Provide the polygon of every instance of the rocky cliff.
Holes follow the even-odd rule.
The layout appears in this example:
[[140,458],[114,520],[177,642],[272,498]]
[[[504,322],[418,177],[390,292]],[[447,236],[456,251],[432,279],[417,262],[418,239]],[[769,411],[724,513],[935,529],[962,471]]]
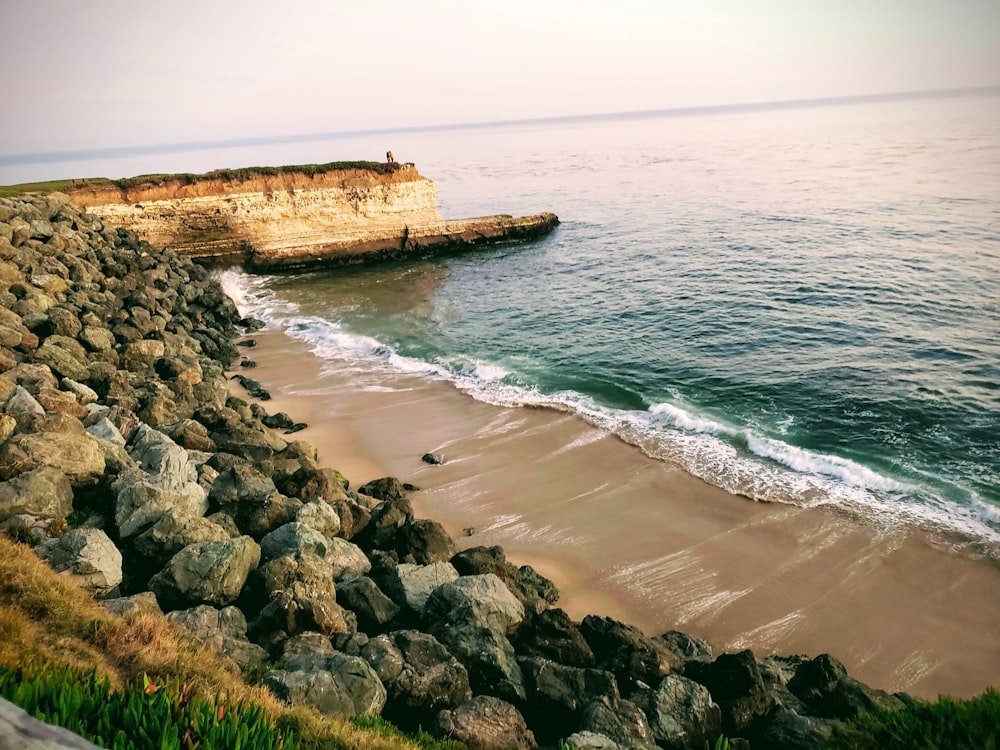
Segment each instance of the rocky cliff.
[[552,213],[528,217],[495,216],[445,221],[437,210],[437,183],[420,175],[413,165],[363,163],[346,166],[335,165],[227,170],[200,175],[153,176],[122,181],[91,182],[66,191],[74,203],[112,224],[134,232],[155,245],[163,245],[189,256],[205,259],[238,260],[250,268],[271,269],[360,262],[371,258],[447,251],[496,240],[532,238],[550,231],[559,221]]

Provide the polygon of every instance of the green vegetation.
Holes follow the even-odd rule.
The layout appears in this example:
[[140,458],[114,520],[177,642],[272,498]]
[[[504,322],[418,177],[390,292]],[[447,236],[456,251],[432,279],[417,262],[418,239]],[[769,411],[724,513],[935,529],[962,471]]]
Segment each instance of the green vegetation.
[[831,737],[824,746],[830,750],[860,750],[864,748],[879,748],[883,750],[997,750],[1000,746],[1000,693],[991,688],[971,700],[958,700],[943,695],[935,702],[916,702],[898,710],[882,710],[862,714],[852,721],[837,724]]
[[[234,664],[199,644],[158,614],[137,611],[120,618],[103,609],[71,581],[52,572],[29,548],[0,534],[0,668],[24,681],[34,674],[51,686],[44,691],[54,693],[61,676],[85,674],[111,690],[121,692],[125,701],[134,700],[135,686],[145,685],[146,674],[156,686],[179,685],[190,702],[199,697],[210,706],[242,706],[243,715],[259,711],[283,737],[294,733],[299,750],[413,750],[417,748],[449,748],[448,744],[429,745],[424,737],[410,738],[397,731],[363,729],[350,722],[327,718],[308,708],[289,708],[263,688],[249,685]],[[168,689],[166,697],[181,693]]]
[[457,742],[437,739],[421,729],[410,735],[406,735],[393,725],[378,716],[356,716],[349,721],[358,728],[375,732],[381,736],[388,738],[406,738],[415,742],[418,747],[424,750],[461,750],[464,746]]
[[201,181],[217,179],[227,181],[242,182],[261,177],[285,174],[300,174],[310,177],[336,171],[361,170],[382,174],[390,174],[402,168],[404,164],[396,163],[361,161],[345,161],[320,164],[293,165],[272,167],[264,166],[216,170],[202,174],[183,173],[171,174],[152,174],[114,180],[103,178],[85,178],[21,184],[9,186],[0,186],[0,197],[14,197],[33,192],[45,193],[70,191],[77,189],[107,185],[114,185],[123,190],[141,187],[153,187],[172,182],[191,185]]
[[120,750],[195,750],[239,750],[244,749],[295,750],[294,734],[277,730],[263,708],[251,703],[234,703],[218,696],[213,702],[191,692],[189,687],[157,683],[144,676],[142,683],[130,683],[122,690],[112,690],[109,681],[98,676],[95,670],[83,673],[65,666],[39,668],[30,662],[18,667],[0,667],[0,695],[14,703],[36,718],[67,729],[89,740]]

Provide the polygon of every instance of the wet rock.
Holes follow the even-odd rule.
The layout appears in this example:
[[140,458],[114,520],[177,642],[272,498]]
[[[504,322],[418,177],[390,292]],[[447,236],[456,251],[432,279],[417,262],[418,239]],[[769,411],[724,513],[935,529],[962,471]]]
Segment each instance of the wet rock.
[[828,718],[850,719],[862,711],[870,711],[880,708],[894,709],[902,707],[902,701],[882,691],[873,689],[848,676],[844,665],[826,653],[800,665],[788,683],[788,690],[810,707],[815,715]]
[[425,453],[420,459],[424,462],[433,465],[438,465],[443,464],[445,460],[442,454],[429,453]]

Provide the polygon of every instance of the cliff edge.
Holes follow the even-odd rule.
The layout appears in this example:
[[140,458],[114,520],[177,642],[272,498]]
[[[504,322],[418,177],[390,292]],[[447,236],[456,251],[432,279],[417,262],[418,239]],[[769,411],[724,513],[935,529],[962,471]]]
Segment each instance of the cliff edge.
[[273,270],[353,263],[376,259],[454,251],[488,242],[528,239],[544,235],[559,223],[551,212],[522,218],[503,215],[446,221],[437,210],[437,183],[419,174],[414,165],[361,162],[273,168],[265,167],[218,171],[199,175],[155,175],[116,181],[84,181],[65,190],[74,204],[153,243],[195,258],[242,262],[250,270]]

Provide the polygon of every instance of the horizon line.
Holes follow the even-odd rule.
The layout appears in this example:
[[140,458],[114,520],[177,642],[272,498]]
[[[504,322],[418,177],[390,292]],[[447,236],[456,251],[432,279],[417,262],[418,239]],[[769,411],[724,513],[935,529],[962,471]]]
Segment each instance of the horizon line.
[[218,149],[306,142],[356,137],[366,135],[443,132],[532,125],[558,124],[600,120],[654,119],[664,117],[721,114],[738,111],[757,111],[773,109],[788,109],[979,95],[1000,94],[1000,83],[980,86],[839,96],[802,99],[705,105],[598,113],[564,115],[444,124],[406,126],[287,135],[261,136],[221,140],[180,142],[128,146],[40,152],[21,154],[0,154],[0,166],[73,161],[92,161],[144,154],[163,154]]

